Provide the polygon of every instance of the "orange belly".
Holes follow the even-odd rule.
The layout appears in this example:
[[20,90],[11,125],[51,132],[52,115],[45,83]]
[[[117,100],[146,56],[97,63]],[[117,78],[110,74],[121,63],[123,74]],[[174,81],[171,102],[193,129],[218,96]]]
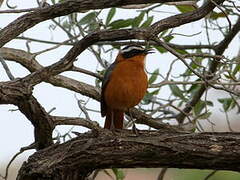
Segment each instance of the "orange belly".
[[144,65],[142,62],[134,61],[125,61],[127,62],[122,62],[118,64],[112,73],[111,76],[104,93],[104,98],[106,103],[108,107],[112,109],[116,109],[125,111],[130,108],[133,107],[139,103],[145,94],[147,89],[147,76],[144,70]]

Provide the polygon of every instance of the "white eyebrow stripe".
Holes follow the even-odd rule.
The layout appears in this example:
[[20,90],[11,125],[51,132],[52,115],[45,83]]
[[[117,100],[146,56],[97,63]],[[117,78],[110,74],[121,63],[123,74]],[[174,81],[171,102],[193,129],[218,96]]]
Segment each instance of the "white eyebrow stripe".
[[132,50],[134,50],[134,49],[143,51],[145,49],[141,47],[131,46],[126,49],[121,50],[123,54],[124,53],[129,52]]

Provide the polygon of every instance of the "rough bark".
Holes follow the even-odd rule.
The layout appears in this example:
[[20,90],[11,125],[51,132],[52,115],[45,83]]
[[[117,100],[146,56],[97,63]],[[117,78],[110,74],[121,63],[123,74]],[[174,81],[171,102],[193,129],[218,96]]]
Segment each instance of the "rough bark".
[[[98,1],[94,0],[69,0],[48,7],[42,8],[40,8],[34,11],[24,15],[18,18],[18,19],[11,23],[2,30],[0,32],[0,45],[1,47],[12,39],[16,37],[23,32],[39,23],[53,18],[70,14],[75,12],[79,12],[87,10],[100,9],[108,8],[113,7],[117,7],[126,5],[137,4],[145,4],[146,2],[145,0],[105,0]],[[176,2],[176,0],[150,0],[146,3],[157,3]],[[181,1],[185,1],[187,0],[183,0]]]
[[[239,171],[239,133],[215,133],[193,134],[180,132],[168,125],[154,121],[151,117],[134,109],[132,111],[132,115],[138,120],[135,122],[146,124],[157,129],[167,129],[166,131],[156,132],[141,132],[139,137],[129,133],[119,134],[106,133],[93,125],[85,122],[79,123],[79,118],[54,117],[49,115],[39,103],[32,95],[32,89],[35,85],[44,81],[59,86],[65,87],[97,100],[99,100],[99,93],[98,89],[86,84],[58,75],[60,73],[72,69],[73,63],[76,59],[78,55],[91,45],[103,41],[111,41],[135,39],[151,40],[154,36],[167,29],[175,27],[198,20],[204,17],[213,10],[215,6],[221,4],[225,0],[214,0],[215,4],[208,0],[204,5],[194,11],[177,15],[158,21],[149,28],[141,29],[100,30],[86,36],[76,43],[61,60],[47,67],[43,67],[36,61],[21,63],[30,70],[31,74],[23,78],[12,81],[0,83],[0,104],[15,104],[19,109],[32,123],[35,129],[35,139],[38,144],[37,150],[42,149],[30,157],[28,162],[23,165],[18,176],[18,180],[64,180],[68,180],[83,179],[95,169],[118,167],[130,168],[139,167],[165,167],[211,169],[222,169]],[[49,19],[79,11],[93,9],[99,9],[124,5],[145,3],[147,1],[141,0],[117,0],[115,1],[103,0],[97,2],[94,0],[69,0],[52,6],[44,8],[40,8],[30,13],[23,15],[0,31],[0,45],[1,47],[28,29],[39,23]],[[66,124],[69,123],[74,123],[95,129],[95,133],[89,134],[84,134],[77,138],[63,144],[52,145],[52,131],[55,126],[59,124]],[[190,104],[190,109],[185,112],[180,119],[184,120],[186,113],[190,112],[194,104]],[[147,3],[174,1],[151,0]],[[201,98],[201,92],[197,94],[196,102]],[[21,62],[26,60],[23,55]],[[238,31],[232,31],[234,36]],[[216,65],[209,67],[217,68],[217,62]],[[216,49],[217,54],[222,53]],[[229,44],[230,40],[224,43]]]
[[[137,4],[142,4],[147,2],[143,0],[114,0],[116,1],[108,0],[102,0],[97,2],[97,4],[95,0],[87,0],[89,1],[81,0],[69,0],[49,7],[39,9],[32,12],[26,14],[20,17],[11,23],[0,31],[0,47],[1,47],[8,42],[16,37],[23,32],[29,29],[37,24],[46,20],[84,10],[97,9],[101,9],[105,8],[116,7],[124,5]],[[113,31],[116,35],[120,31],[121,36],[112,40],[117,40],[134,39],[132,38],[141,39],[150,39],[150,37],[159,33],[167,29],[179,26],[191,22],[196,21],[204,17],[216,7],[216,4],[220,4],[224,2],[224,0],[216,0],[214,5],[211,1],[207,1],[203,6],[196,10],[188,13],[184,13],[167,18],[157,22],[150,27],[151,32],[147,34],[148,38],[146,38],[146,33],[135,33],[131,31],[132,33],[124,34],[125,31],[121,32],[121,30],[116,30],[116,33],[113,29]],[[160,3],[173,2],[173,0],[168,1],[158,0],[152,0],[147,3]],[[104,39],[106,40],[110,40],[112,39]],[[96,43],[96,41],[92,43]]]
[[153,168],[160,167],[183,168],[211,169],[240,171],[239,163],[240,149],[240,133],[192,133],[176,132],[166,133],[154,131],[141,131],[139,137],[129,132],[114,133],[102,131],[97,133],[88,133],[82,134],[78,137],[68,142],[51,146],[34,154],[25,162],[20,171],[18,176],[18,180],[50,180],[83,179],[95,169],[116,168],[131,168],[144,167]]
[[36,149],[42,149],[49,146],[53,144],[52,137],[52,131],[54,127],[53,125],[54,125],[51,117],[40,104],[37,100],[37,99],[33,97],[32,93],[32,89],[28,87],[27,83],[21,79],[17,79],[12,81],[6,82],[0,82],[0,104],[12,104],[16,105],[19,109],[30,121],[34,127],[34,131],[35,143],[37,144]]

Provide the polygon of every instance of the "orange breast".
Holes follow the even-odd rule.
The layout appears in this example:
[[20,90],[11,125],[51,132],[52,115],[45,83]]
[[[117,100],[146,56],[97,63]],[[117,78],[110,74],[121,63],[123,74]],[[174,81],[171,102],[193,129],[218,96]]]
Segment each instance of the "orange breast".
[[104,98],[108,107],[112,109],[117,109],[126,111],[127,109],[132,107],[138,104],[146,93],[148,83],[147,82],[147,76],[144,70],[144,59],[143,57],[141,61],[137,58],[134,59],[122,61],[118,63],[112,73],[109,81],[106,87],[104,94]]

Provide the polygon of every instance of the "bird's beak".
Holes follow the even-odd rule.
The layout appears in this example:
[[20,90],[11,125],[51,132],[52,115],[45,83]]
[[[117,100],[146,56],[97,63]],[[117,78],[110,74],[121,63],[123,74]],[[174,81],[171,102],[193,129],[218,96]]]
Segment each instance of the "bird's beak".
[[155,53],[153,48],[148,48],[150,49],[146,49],[145,52],[147,54]]

